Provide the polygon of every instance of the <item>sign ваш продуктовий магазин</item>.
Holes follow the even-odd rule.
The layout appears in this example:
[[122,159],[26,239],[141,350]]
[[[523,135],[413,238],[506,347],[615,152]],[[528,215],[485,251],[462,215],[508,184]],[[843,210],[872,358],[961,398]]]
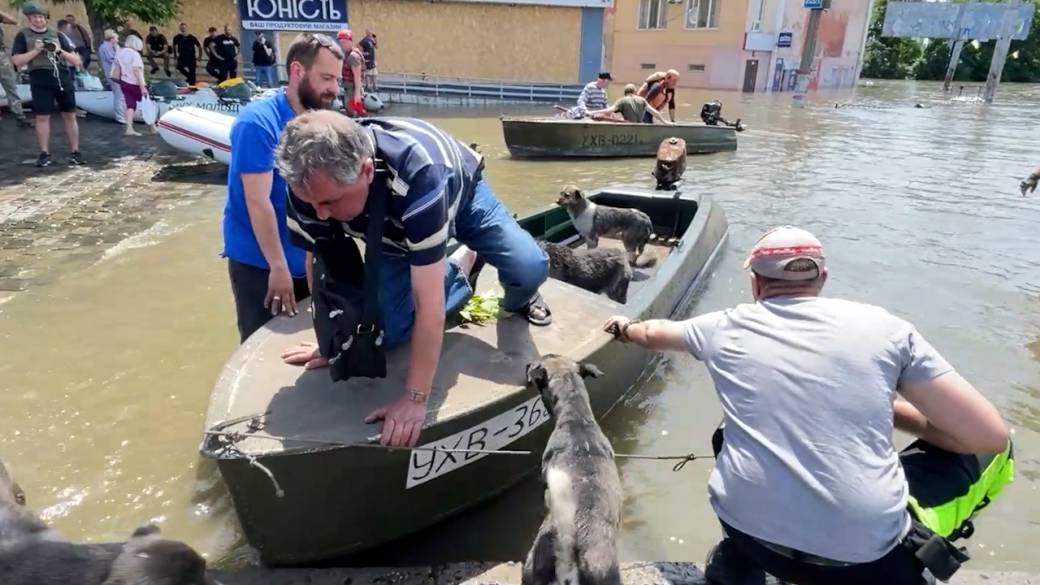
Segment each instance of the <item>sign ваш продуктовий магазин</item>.
[[347,22],[347,0],[238,0],[239,9],[242,26],[245,30],[260,30],[337,31],[345,27]]

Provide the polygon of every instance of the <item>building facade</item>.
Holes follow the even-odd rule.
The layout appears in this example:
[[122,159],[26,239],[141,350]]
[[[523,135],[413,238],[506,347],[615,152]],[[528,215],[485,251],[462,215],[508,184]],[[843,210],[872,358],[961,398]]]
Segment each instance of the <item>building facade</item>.
[[[617,0],[615,8],[607,13],[608,37],[605,44],[614,76],[620,81],[638,83],[655,71],[674,69],[681,73],[680,86],[688,87],[748,91],[780,91],[792,88],[807,36],[812,0]],[[858,77],[872,0],[834,0],[832,7],[822,11],[817,37],[812,88],[850,88]]]
[[[613,4],[608,0],[181,0],[181,15],[158,28],[171,40],[182,20],[201,41],[210,25],[221,29],[227,23],[243,44],[243,59],[248,60],[255,30],[263,30],[274,37],[281,56],[297,33],[303,30],[333,31],[349,26],[361,35],[366,28],[378,34],[377,65],[382,72],[474,79],[573,84],[594,78],[603,66],[604,10]],[[45,1],[55,19],[72,12],[84,24],[88,21],[81,1],[71,1],[56,5]],[[7,0],[0,0],[0,7],[14,16],[21,15]],[[148,25],[131,22],[132,27],[146,34]],[[11,39],[18,27],[5,26],[6,38]]]

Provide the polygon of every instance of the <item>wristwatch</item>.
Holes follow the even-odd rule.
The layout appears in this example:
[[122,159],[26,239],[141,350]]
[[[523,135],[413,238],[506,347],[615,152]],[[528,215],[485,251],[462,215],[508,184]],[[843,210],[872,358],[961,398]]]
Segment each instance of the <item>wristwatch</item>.
[[409,389],[407,392],[407,396],[409,400],[420,404],[425,404],[428,398],[428,394],[414,389]]

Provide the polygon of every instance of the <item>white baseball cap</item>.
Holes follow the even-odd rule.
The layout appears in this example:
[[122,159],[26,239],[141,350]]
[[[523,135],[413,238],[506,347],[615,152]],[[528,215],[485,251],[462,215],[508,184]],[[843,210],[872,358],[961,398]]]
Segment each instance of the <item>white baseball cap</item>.
[[[761,237],[753,247],[743,266],[764,277],[790,281],[809,280],[814,279],[821,275],[825,267],[825,258],[822,245],[818,239],[808,231],[792,226],[781,226],[771,230]],[[789,270],[790,265],[794,260],[811,260],[816,268],[811,270]]]

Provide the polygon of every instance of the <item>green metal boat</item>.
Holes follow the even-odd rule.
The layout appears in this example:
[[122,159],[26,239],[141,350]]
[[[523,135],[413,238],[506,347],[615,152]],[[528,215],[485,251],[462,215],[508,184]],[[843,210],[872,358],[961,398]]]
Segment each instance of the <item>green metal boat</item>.
[[655,156],[661,142],[672,136],[686,140],[688,154],[705,154],[738,149],[735,128],[724,126],[710,126],[700,123],[678,123],[674,125],[592,121],[557,118],[529,118],[501,117],[506,146],[514,157],[632,157]]
[[[409,350],[407,346],[388,352],[388,377],[332,383],[326,370],[306,370],[281,363],[280,351],[301,340],[314,340],[307,314],[276,318],[241,345],[226,364],[213,392],[200,452],[215,460],[231,495],[245,535],[266,565],[286,565],[328,560],[368,549],[420,530],[507,489],[538,468],[540,455],[551,429],[537,392],[524,386],[526,364],[552,352],[598,365],[607,375],[587,382],[596,417],[603,417],[643,375],[654,354],[633,345],[614,342],[599,326],[611,315],[622,314],[641,319],[682,315],[729,230],[724,212],[709,198],[682,191],[653,191],[637,187],[615,186],[588,193],[598,204],[642,209],[652,218],[656,234],[647,251],[659,256],[655,268],[637,270],[624,305],[553,279],[540,289],[553,312],[553,325],[535,328],[518,316],[505,317],[483,326],[456,326],[447,330],[421,446],[457,449],[506,449],[532,452],[523,456],[377,448],[379,426],[363,424],[363,416],[401,395]],[[518,220],[536,238],[577,245],[578,237],[564,208],[552,206]],[[483,293],[498,285],[490,266],[481,275],[476,291]]]

